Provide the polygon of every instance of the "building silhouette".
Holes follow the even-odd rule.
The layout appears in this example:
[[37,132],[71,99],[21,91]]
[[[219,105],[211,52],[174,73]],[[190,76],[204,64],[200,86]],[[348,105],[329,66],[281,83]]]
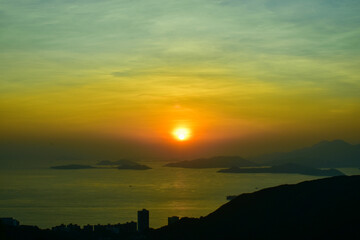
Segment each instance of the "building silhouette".
[[145,209],[138,211],[138,232],[145,232],[149,230],[149,211]]
[[136,222],[131,221],[133,222],[127,222],[123,224],[117,223],[118,224],[114,224],[100,225],[102,224],[92,225],[88,224],[83,226],[83,228],[80,228],[80,226],[76,224],[67,224],[69,225],[62,224],[51,228],[52,231],[57,232],[84,232],[89,233],[93,232],[98,233],[104,233],[125,234],[129,234],[136,233],[137,231],[137,226]]

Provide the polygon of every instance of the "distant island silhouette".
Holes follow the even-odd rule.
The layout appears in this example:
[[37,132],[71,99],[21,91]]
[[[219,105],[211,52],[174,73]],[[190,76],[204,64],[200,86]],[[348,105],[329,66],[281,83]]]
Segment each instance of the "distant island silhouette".
[[289,163],[287,164],[278,165],[270,167],[265,167],[245,168],[233,167],[226,169],[219,170],[218,172],[225,173],[273,173],[277,174],[281,173],[288,174],[299,174],[317,176],[337,176],[344,175],[342,172],[336,169],[329,169],[325,170],[309,167],[296,164]]
[[[249,160],[243,158],[239,156],[218,156],[210,158],[203,158],[167,163],[164,167],[195,168],[243,168],[250,167],[271,166],[276,167],[271,169],[252,169],[252,172],[268,171],[277,172],[298,173],[295,171],[302,171],[302,174],[311,173],[306,175],[327,176],[331,176],[340,175],[334,171],[336,170],[326,171],[315,171],[309,168],[331,168],[360,167],[360,145],[352,145],[342,140],[335,140],[331,141],[322,141],[312,146],[288,152],[268,154],[256,157],[253,157]],[[295,164],[293,165],[288,165],[286,168],[286,164]],[[284,169],[278,167],[283,165]],[[303,169],[299,169],[301,165]],[[304,168],[308,166],[308,170]],[[245,172],[247,170],[240,170]]]
[[346,142],[342,140],[335,140],[333,141],[323,141],[316,144],[312,146],[288,152],[280,153],[275,153],[264,155],[258,157],[252,158],[253,161],[258,163],[258,164],[271,166],[283,164],[287,163],[291,163],[303,165],[311,167],[322,168],[337,168],[356,167],[360,167],[360,145],[353,145]]
[[96,164],[99,166],[116,166],[117,169],[122,170],[147,170],[152,168],[146,165],[140,164],[131,160],[123,159],[119,159],[121,160],[113,161],[101,161]]
[[53,166],[49,168],[56,169],[64,170],[89,169],[99,168],[104,169],[113,169],[115,168],[121,170],[147,170],[152,168],[150,167],[145,165],[139,164],[133,161],[129,160],[120,160],[116,161],[101,161],[96,164],[96,168],[95,166],[88,165],[74,164],[56,166]]
[[190,168],[217,168],[238,167],[252,167],[257,166],[259,165],[255,163],[238,156],[216,156],[218,157],[207,158],[203,158],[186,161],[182,161],[170,163],[169,163],[163,166],[167,167],[171,167]]
[[96,165],[105,166],[116,166],[126,164],[128,165],[137,164],[137,163],[131,160],[125,159],[122,159],[113,161],[106,160],[100,161],[96,163]]
[[117,169],[122,170],[147,170],[152,168],[146,165],[138,164],[127,165],[129,164],[124,164],[119,166],[118,165]]
[[90,169],[97,168],[89,165],[73,164],[68,164],[70,165],[67,165],[53,166],[49,168],[56,169],[65,170],[69,170],[86,169]]

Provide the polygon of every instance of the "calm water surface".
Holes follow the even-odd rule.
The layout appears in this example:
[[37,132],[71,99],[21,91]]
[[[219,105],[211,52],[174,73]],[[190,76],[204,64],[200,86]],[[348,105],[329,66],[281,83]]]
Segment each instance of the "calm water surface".
[[[145,163],[154,169],[143,171],[108,169],[61,170],[45,169],[11,170],[0,170],[0,217],[10,216],[19,220],[22,224],[37,225],[42,228],[50,227],[63,223],[92,224],[123,223],[127,221],[136,221],[138,209],[147,208],[150,212],[150,225],[155,228],[166,225],[168,216],[182,216],[195,217],[204,216],[210,213],[226,202],[226,196],[255,191],[267,187],[288,183],[296,183],[317,178],[316,177],[293,174],[234,174],[216,173],[217,169],[187,169],[162,167],[163,163]],[[348,174],[360,174],[359,169],[339,169]]]

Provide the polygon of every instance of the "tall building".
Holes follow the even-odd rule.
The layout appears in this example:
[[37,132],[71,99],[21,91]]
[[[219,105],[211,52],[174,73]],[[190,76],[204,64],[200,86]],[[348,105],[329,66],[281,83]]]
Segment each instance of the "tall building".
[[149,230],[149,211],[145,209],[138,211],[138,232],[147,232],[145,231]]

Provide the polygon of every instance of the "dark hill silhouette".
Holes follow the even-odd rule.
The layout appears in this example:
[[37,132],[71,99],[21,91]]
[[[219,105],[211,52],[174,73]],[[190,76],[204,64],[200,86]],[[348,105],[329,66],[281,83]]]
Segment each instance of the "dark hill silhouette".
[[287,164],[278,165],[270,167],[263,167],[247,168],[231,167],[233,168],[223,169],[222,169],[217,172],[228,173],[274,173],[295,174],[299,174],[317,176],[337,176],[344,175],[341,171],[334,169],[328,169],[324,170],[305,166],[300,165],[291,163],[287,163]]
[[208,158],[204,158],[187,161],[181,161],[167,164],[164,166],[169,167],[193,168],[217,168],[238,167],[250,167],[257,166],[257,164],[238,156],[216,156],[218,157]]
[[190,239],[269,239],[359,239],[360,233],[358,229],[360,225],[360,176],[339,176],[317,180],[308,181],[293,185],[283,185],[265,189],[252,193],[242,194],[207,216],[199,219],[184,218],[174,224],[159,229],[152,232],[151,239]]
[[316,144],[310,147],[300,149],[289,152],[281,153],[276,153],[265,155],[251,159],[264,165],[278,165],[286,163],[291,163],[309,166],[309,167],[324,168],[356,167],[360,167],[360,145],[352,145],[342,140],[336,140],[332,141],[323,141]]

